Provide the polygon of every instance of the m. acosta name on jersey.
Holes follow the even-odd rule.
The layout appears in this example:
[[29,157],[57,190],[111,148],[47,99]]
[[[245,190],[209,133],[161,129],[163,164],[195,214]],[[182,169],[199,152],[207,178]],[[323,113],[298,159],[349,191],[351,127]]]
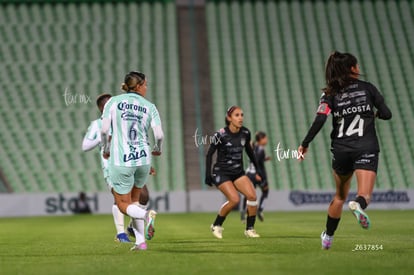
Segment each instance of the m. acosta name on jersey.
[[356,113],[362,113],[366,112],[371,111],[371,106],[368,104],[364,105],[356,106],[352,106],[342,109],[342,111],[335,111],[334,113],[334,117],[340,117]]

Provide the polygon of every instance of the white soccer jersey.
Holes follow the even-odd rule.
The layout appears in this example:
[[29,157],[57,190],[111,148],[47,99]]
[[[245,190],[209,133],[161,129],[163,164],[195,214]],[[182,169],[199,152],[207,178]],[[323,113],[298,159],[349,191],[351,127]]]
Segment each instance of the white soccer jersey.
[[[109,177],[108,166],[108,160],[104,159],[102,153],[103,149],[101,145],[101,139],[102,119],[100,118],[91,122],[85,135],[83,144],[83,148],[86,152],[94,148],[99,145],[100,147],[100,153],[101,165],[103,172],[104,178],[105,178]],[[86,141],[90,141],[89,146],[87,146]]]
[[104,110],[102,118],[111,120],[111,129],[112,135],[110,149],[110,156],[109,160],[111,165],[118,166],[132,167],[137,166],[147,165],[151,164],[151,152],[148,137],[149,128],[161,127],[161,120],[157,109],[155,105],[142,96],[136,93],[128,93],[112,97],[106,104]]

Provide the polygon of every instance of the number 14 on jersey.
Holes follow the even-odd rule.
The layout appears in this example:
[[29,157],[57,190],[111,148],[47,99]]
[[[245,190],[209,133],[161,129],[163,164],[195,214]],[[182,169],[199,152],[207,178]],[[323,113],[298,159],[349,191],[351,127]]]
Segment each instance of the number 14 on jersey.
[[[360,116],[359,114],[354,117],[354,118],[347,128],[345,132],[345,136],[351,136],[355,134],[358,134],[359,137],[363,136],[364,122],[364,121]],[[340,138],[344,136],[344,132],[345,122],[344,118],[342,118],[337,122],[340,124],[338,136],[336,137]]]

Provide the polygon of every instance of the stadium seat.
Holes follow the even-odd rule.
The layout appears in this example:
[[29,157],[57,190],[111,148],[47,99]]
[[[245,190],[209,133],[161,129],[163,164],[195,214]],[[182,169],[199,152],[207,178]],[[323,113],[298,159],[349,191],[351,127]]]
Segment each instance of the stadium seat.
[[412,51],[414,39],[409,30],[413,23],[412,2],[404,1],[301,1],[207,1],[207,16],[209,47],[214,106],[216,128],[222,127],[225,107],[234,103],[241,105],[245,112],[245,125],[253,131],[264,130],[270,135],[267,153],[274,158],[267,166],[271,185],[277,189],[334,189],[330,168],[329,135],[329,126],[325,127],[314,141],[306,161],[300,164],[292,160],[278,161],[274,150],[279,142],[286,149],[296,149],[300,143],[312,121],[324,81],[324,63],[329,53],[335,50],[352,52],[359,58],[364,78],[378,86],[394,114],[394,120],[390,122],[378,121],[377,126],[382,148],[378,178],[381,188],[402,189],[413,185],[405,179],[414,177],[411,164],[413,139],[411,126],[414,122],[412,89],[414,82],[410,74],[413,70],[414,59]]
[[[82,139],[90,122],[100,116],[95,104],[96,97],[104,92],[120,94],[119,88],[124,74],[131,70],[141,70],[147,74],[150,82],[148,96],[157,106],[160,112],[166,137],[163,156],[153,162],[159,173],[150,180],[149,188],[155,190],[184,190],[185,182],[178,52],[177,27],[174,1],[159,1],[151,4],[146,2],[116,3],[72,3],[3,5],[0,11],[0,27],[1,89],[5,100],[0,100],[0,108],[6,131],[2,132],[0,150],[8,156],[0,158],[0,165],[15,192],[51,192],[106,191],[107,187],[103,183],[98,150],[93,153],[82,153],[81,148]],[[16,154],[18,150],[32,153],[23,155]],[[84,102],[87,95],[93,102]],[[65,90],[69,94],[65,101]]]

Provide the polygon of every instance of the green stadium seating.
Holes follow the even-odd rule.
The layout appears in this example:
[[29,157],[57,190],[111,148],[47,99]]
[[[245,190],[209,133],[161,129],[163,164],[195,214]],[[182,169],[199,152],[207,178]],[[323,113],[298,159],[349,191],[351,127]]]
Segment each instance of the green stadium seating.
[[214,102],[215,124],[217,128],[222,128],[226,106],[236,104],[241,105],[245,113],[245,125],[253,132],[264,129],[270,137],[267,152],[273,159],[267,166],[272,187],[278,189],[334,189],[330,168],[329,135],[330,122],[313,142],[307,160],[300,164],[295,160],[278,161],[275,150],[279,141],[285,149],[296,149],[300,143],[312,121],[324,81],[324,62],[331,51],[336,50],[352,52],[358,57],[366,80],[376,84],[382,92],[394,115],[393,120],[389,122],[378,121],[377,128],[382,150],[377,185],[383,189],[402,189],[414,186],[410,181],[414,174],[412,163],[413,147],[414,104],[412,90],[414,83],[412,76],[414,60],[414,39],[411,34],[414,24],[413,1],[207,1],[207,21],[212,85]]
[[[160,191],[185,189],[184,151],[180,85],[176,7],[173,0],[156,1],[62,0],[57,1],[37,0],[24,5],[21,0],[7,0],[0,4],[0,88],[2,97],[0,108],[3,124],[0,133],[0,167],[15,192],[53,192],[102,191],[106,190],[101,171],[98,151],[85,153],[80,150],[82,138],[90,122],[100,116],[94,103],[96,96],[104,92],[118,94],[123,75],[130,70],[141,70],[149,76],[149,99],[156,103],[162,117],[166,137],[163,157],[153,160],[158,175],[150,179],[149,189]],[[238,104],[244,109],[246,126],[253,132],[264,129],[269,135],[268,153],[273,159],[267,164],[271,187],[278,190],[297,189],[334,189],[330,167],[329,136],[329,121],[312,144],[307,160],[301,164],[293,159],[278,161],[275,150],[279,144],[284,149],[296,149],[312,121],[324,81],[324,63],[329,53],[335,49],[354,53],[359,59],[365,79],[377,85],[392,109],[394,117],[391,122],[378,121],[377,126],[381,149],[377,187],[381,189],[399,189],[412,188],[414,139],[413,133],[414,117],[414,80],[412,76],[414,69],[414,37],[412,33],[414,22],[414,2],[406,0],[348,1],[214,1],[207,1],[207,19],[211,84],[212,89],[214,121],[217,129],[223,126],[225,110],[231,105]],[[64,98],[65,91],[77,97],[75,102],[68,105]],[[89,96],[92,102],[86,104],[78,101],[80,95]]]
[[[162,117],[165,134],[164,155],[153,162],[159,174],[148,181],[151,190],[184,190],[185,182],[180,92],[176,17],[174,1],[158,1],[154,2],[100,1],[103,3],[67,3],[18,5],[10,4],[0,6],[0,59],[0,81],[2,98],[0,108],[3,123],[1,132],[0,165],[15,192],[54,192],[107,191],[101,171],[98,149],[93,152],[83,153],[81,149],[82,138],[90,122],[99,117],[94,98],[104,92],[120,94],[119,88],[125,74],[131,70],[141,70],[149,76],[148,98],[156,104]],[[67,105],[64,96],[65,90],[77,97],[75,102]],[[86,104],[79,101],[81,95],[90,97],[92,101]]]

